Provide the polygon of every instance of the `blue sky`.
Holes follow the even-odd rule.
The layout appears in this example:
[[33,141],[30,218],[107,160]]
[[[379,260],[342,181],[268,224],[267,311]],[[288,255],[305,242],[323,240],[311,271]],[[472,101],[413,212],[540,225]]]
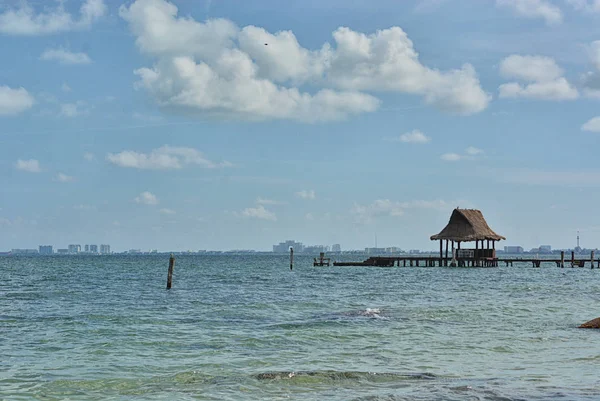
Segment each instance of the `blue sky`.
[[295,239],[308,244],[342,244],[343,250],[372,246],[377,233],[379,246],[434,249],[428,238],[442,229],[455,206],[480,208],[494,230],[508,238],[506,245],[573,247],[577,230],[581,230],[582,246],[600,247],[600,176],[598,142],[600,131],[600,0],[557,0],[305,1],[301,2],[220,0],[192,1],[136,0],[122,4],[113,0],[55,1],[0,1],[0,249],[76,243],[110,243],[114,249],[268,249],[280,240]]

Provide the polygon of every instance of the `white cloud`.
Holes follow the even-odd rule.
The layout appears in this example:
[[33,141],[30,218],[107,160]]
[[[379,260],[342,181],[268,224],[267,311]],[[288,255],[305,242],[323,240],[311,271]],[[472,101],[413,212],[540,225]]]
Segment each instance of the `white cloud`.
[[465,151],[467,155],[473,156],[478,155],[483,153],[483,150],[472,146],[471,146],[467,148],[466,149]]
[[591,97],[600,98],[600,41],[593,41],[588,47],[588,52],[590,60],[595,68],[595,71],[591,71],[586,73],[582,75],[582,85],[584,88],[584,92],[587,96]]
[[18,159],[15,165],[16,169],[28,172],[34,173],[38,173],[42,171],[40,167],[39,161],[35,159],[31,159],[27,160]]
[[19,2],[20,6],[17,8],[10,8],[0,14],[0,33],[12,35],[29,35],[27,36],[54,34],[56,33],[89,28],[93,22],[105,15],[107,8],[103,0],[86,0],[81,6],[79,10],[79,16],[77,20],[71,13],[66,11],[62,1],[57,3],[55,7],[44,4],[43,11],[37,12],[26,0]]
[[67,93],[72,91],[71,87],[66,83],[64,83],[61,85],[61,89],[63,92],[67,92]]
[[316,199],[316,195],[314,190],[302,190],[298,192],[296,192],[296,196],[303,199],[310,200],[314,200]]
[[0,86],[0,116],[5,115],[14,115],[22,112],[32,107],[34,103],[34,98],[23,88],[13,89],[7,86]]
[[[491,97],[482,90],[473,67],[467,64],[458,69],[444,72],[427,67],[421,64],[410,40],[401,28],[395,27],[367,35],[342,27],[333,32],[334,48],[328,42],[315,51],[301,47],[292,31],[283,31],[272,34],[257,26],[238,27],[229,20],[214,19],[201,23],[190,18],[180,17],[176,6],[163,0],[137,0],[128,7],[122,6],[119,13],[129,24],[139,50],[157,58],[153,67],[136,69],[135,74],[140,78],[136,87],[147,91],[159,105],[166,109],[190,114],[254,120],[275,119],[288,119],[306,122],[338,120],[356,114],[375,111],[381,102],[367,91],[375,92],[390,91],[420,95],[426,102],[447,111],[462,114],[476,113],[486,108]],[[310,85],[314,92],[300,90],[301,85]]]
[[442,155],[441,154],[441,159],[445,161],[453,162],[461,160],[464,157],[459,154],[455,153],[446,153]]
[[95,159],[95,155],[89,152],[85,152],[83,156],[86,161],[94,161]]
[[162,208],[161,210],[160,208],[160,213],[169,215],[173,215],[177,213],[174,210],[166,208]]
[[74,177],[67,175],[63,173],[58,173],[55,179],[56,181],[65,183],[74,181]]
[[503,84],[499,86],[499,96],[502,98],[519,98],[517,97],[545,100],[573,100],[579,98],[579,91],[562,76],[564,72],[555,62],[552,58],[541,56],[530,56],[510,55],[501,62],[500,68],[500,72],[504,77],[517,79],[531,82],[524,85],[514,82]]
[[541,18],[545,20],[547,24],[552,25],[561,23],[563,18],[562,12],[560,8],[554,5],[550,1],[544,0],[496,0],[496,4],[501,7],[511,8],[517,15],[527,18]]
[[159,202],[158,198],[153,194],[151,192],[145,191],[135,198],[134,199],[135,202],[140,204],[151,205],[157,205]]
[[105,158],[110,162],[121,167],[142,169],[159,170],[179,169],[188,164],[198,165],[204,168],[213,168],[230,167],[233,165],[226,161],[219,163],[213,162],[205,158],[203,154],[194,148],[184,147],[174,147],[166,145],[160,148],[152,150],[149,154],[140,153],[133,151],[125,151],[115,154],[109,153]]
[[600,0],[566,0],[571,5],[577,10],[592,13],[600,12]]
[[74,53],[61,48],[57,49],[47,49],[40,55],[40,60],[49,61],[56,61],[62,64],[88,64],[92,62],[91,58],[85,53]]
[[383,216],[396,217],[401,217],[410,209],[430,209],[443,210],[448,209],[448,203],[442,200],[427,201],[425,200],[418,200],[407,202],[392,201],[388,199],[378,199],[368,205],[362,205],[355,203],[351,211],[356,217],[359,222],[367,223],[372,221],[374,218]]
[[243,217],[260,219],[272,221],[277,221],[276,215],[268,210],[262,205],[258,205],[257,207],[253,208],[247,208],[243,210],[241,214]]
[[305,215],[305,219],[309,221],[313,221],[314,219],[314,215],[312,213],[308,213]]
[[538,82],[551,81],[556,79],[562,76],[564,72],[556,63],[553,58],[542,56],[532,56],[528,55],[524,56],[515,54],[507,57],[500,63],[500,73],[504,78]]
[[281,205],[285,203],[283,202],[259,197],[258,199],[257,197],[256,203],[260,205]]
[[583,131],[596,132],[600,133],[600,115],[599,117],[595,117],[591,119],[584,124],[583,124],[581,128]]
[[428,143],[432,140],[422,132],[419,130],[413,130],[413,131],[403,134],[399,137],[399,141],[406,143],[414,143],[423,144]]
[[64,117],[72,118],[80,116],[89,114],[90,110],[84,101],[78,101],[74,103],[66,103],[60,105],[60,115]]

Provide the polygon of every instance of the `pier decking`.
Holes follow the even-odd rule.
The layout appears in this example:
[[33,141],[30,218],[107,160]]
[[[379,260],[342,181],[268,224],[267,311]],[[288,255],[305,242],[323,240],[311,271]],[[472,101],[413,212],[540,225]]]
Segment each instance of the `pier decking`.
[[442,266],[446,267],[450,266],[467,267],[498,267],[502,265],[508,266],[512,266],[516,263],[531,263],[532,267],[540,267],[544,264],[554,265],[557,267],[583,267],[587,266],[600,268],[600,259],[594,259],[594,252],[588,258],[572,255],[571,259],[565,260],[564,253],[560,259],[556,258],[489,258],[485,259],[479,258],[465,258],[452,260],[448,258],[441,258],[434,256],[379,256],[371,257],[361,262],[356,262],[334,261],[332,266],[355,266],[378,267],[427,267]]

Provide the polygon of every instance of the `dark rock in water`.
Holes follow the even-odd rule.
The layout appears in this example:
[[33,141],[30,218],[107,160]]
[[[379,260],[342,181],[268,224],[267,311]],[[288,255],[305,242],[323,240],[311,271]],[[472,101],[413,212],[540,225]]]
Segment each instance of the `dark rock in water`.
[[587,328],[600,329],[600,318],[596,318],[585,323],[578,327],[581,328]]

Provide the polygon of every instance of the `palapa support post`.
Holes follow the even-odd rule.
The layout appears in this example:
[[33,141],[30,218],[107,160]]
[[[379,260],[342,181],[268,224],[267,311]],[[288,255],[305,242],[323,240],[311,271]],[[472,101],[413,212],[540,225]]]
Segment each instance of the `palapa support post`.
[[575,267],[575,252],[573,251],[571,251],[571,266],[572,268]]
[[449,241],[450,240],[446,239],[445,244],[445,257],[444,266],[448,266],[448,251]]
[[591,254],[591,260],[590,258],[591,264],[591,269],[594,269],[594,253],[595,253],[592,249]]
[[167,285],[166,289],[171,289],[172,285],[172,279],[175,261],[175,258],[173,254],[170,254],[169,265],[168,272]]
[[565,252],[563,251],[561,251],[561,256],[560,267],[563,268],[564,268],[565,254]]
[[293,270],[293,256],[294,250],[293,252],[293,247],[290,247],[290,270]]

